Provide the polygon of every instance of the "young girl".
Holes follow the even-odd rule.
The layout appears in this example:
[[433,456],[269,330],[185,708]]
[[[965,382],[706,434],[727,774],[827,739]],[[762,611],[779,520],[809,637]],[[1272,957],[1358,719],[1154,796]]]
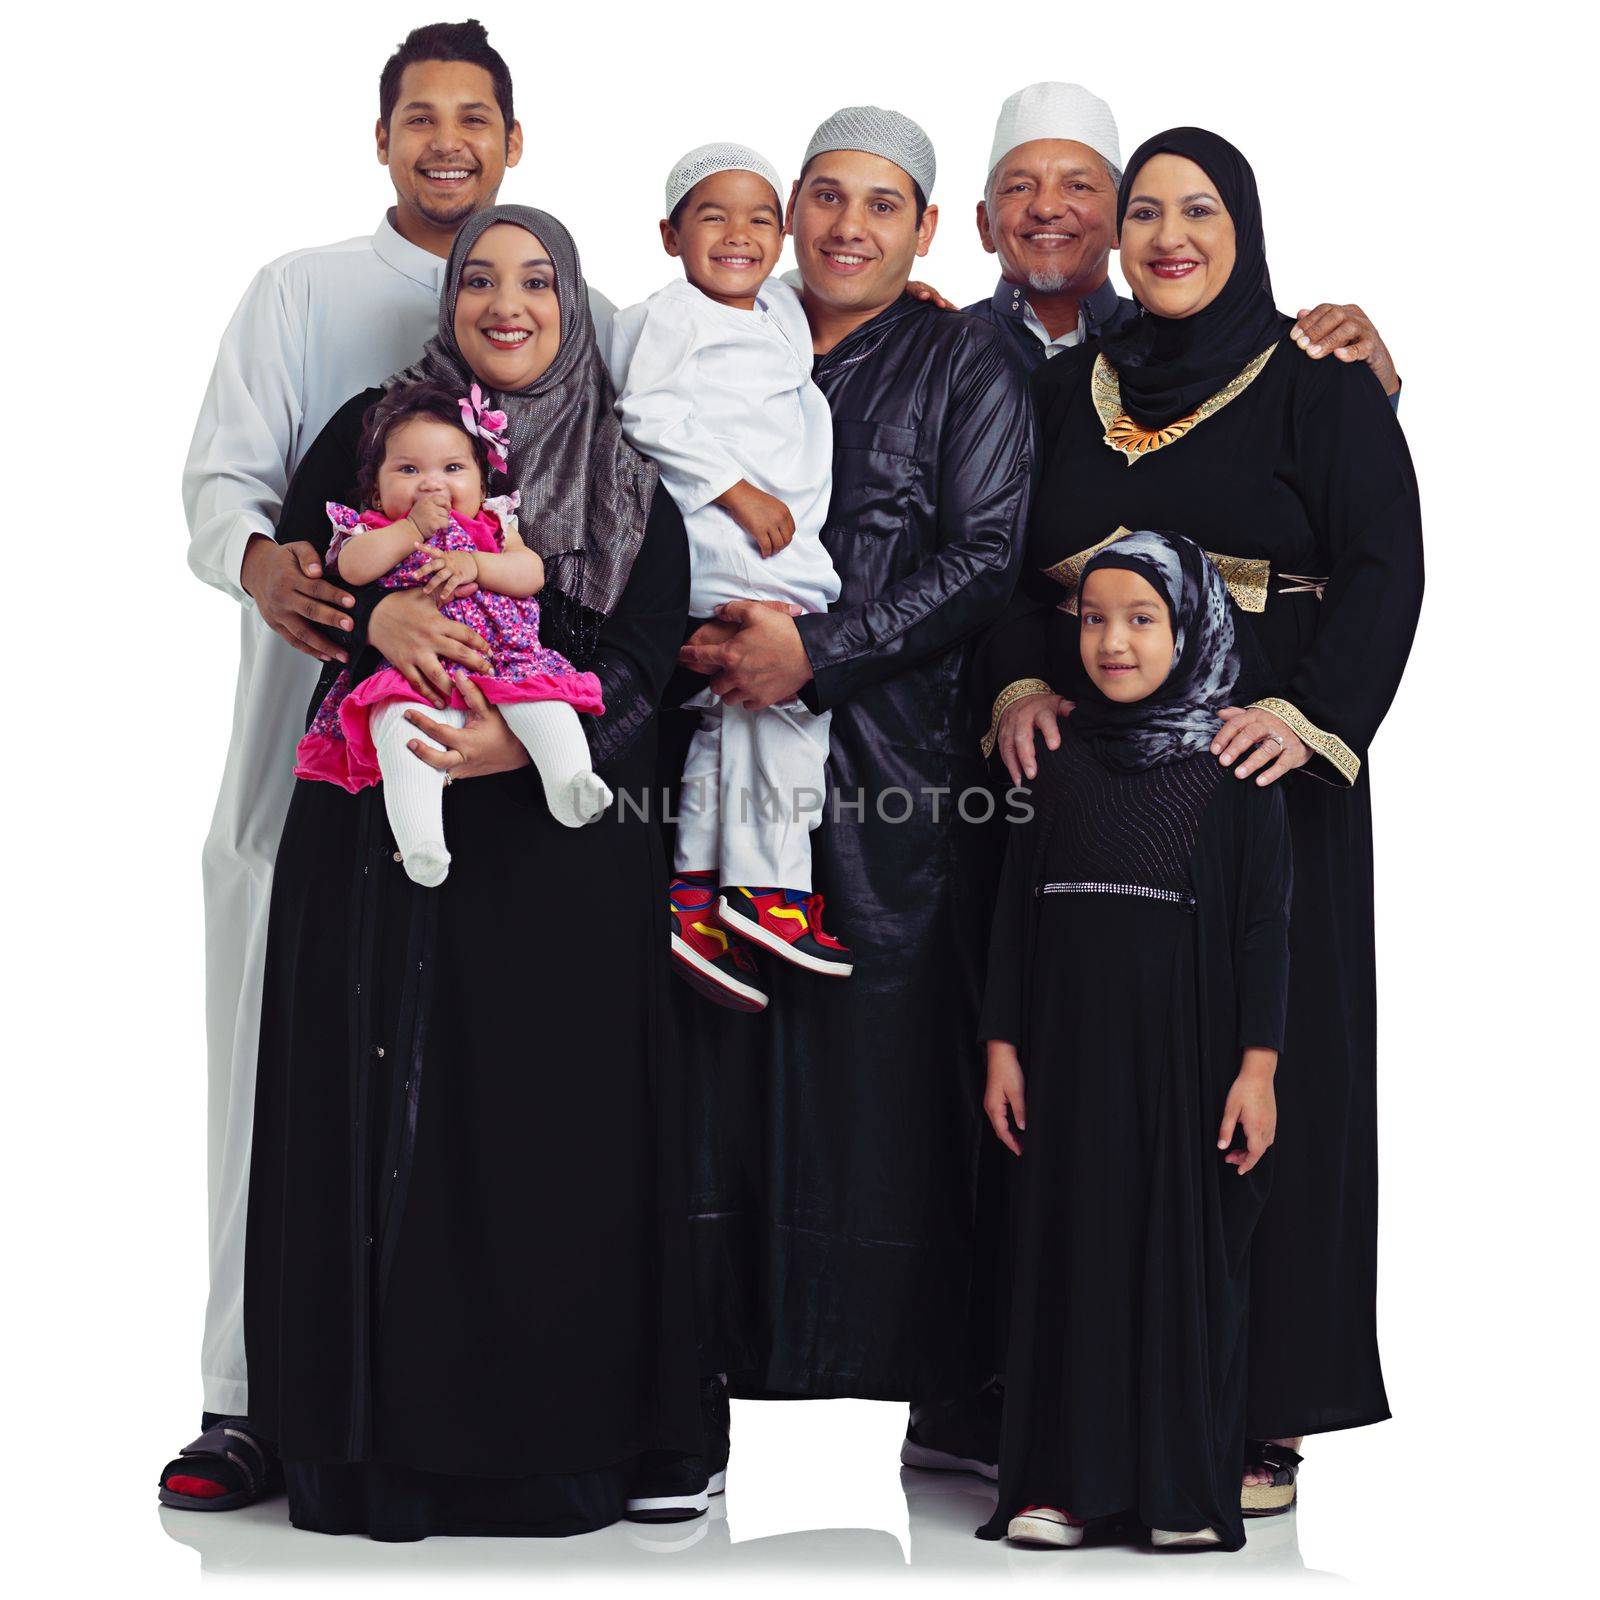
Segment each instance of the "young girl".
[[[613,796],[594,771],[577,713],[603,710],[599,680],[540,643],[538,593],[544,582],[543,562],[516,531],[515,496],[484,500],[489,471],[506,471],[503,413],[487,409],[477,386],[462,397],[431,381],[399,382],[374,406],[364,426],[359,486],[365,512],[331,502],[326,509],[335,529],[326,564],[351,586],[379,581],[385,588],[424,587],[451,619],[477,631],[488,645],[491,671],[474,679],[527,749],[540,774],[551,813],[563,824],[576,828],[599,817]],[[447,876],[450,858],[443,836],[442,796],[446,778],[407,747],[426,736],[405,718],[407,708],[424,703],[398,671],[386,664],[356,685],[342,672],[319,706],[297,750],[296,777],[334,781],[353,793],[382,779],[387,815],[408,876],[421,886],[436,886]],[[429,714],[453,726],[464,726],[463,700],[456,689],[450,707]]]
[[1236,781],[1209,751],[1222,708],[1239,702],[1240,649],[1233,606],[1219,572],[1190,540],[1139,531],[1119,537],[1085,565],[1078,602],[1084,685],[1059,749],[1041,762],[1032,821],[1013,830],[997,909],[981,1034],[989,1057],[985,1108],[997,1135],[1021,1160],[1016,1267],[997,1511],[981,1536],[1063,1547],[1081,1543],[1088,1522],[1132,1512],[1160,1546],[1241,1546],[1247,1253],[1271,1169],[1259,1165],[1274,1136],[1273,1076],[1285,1013],[1290,866],[1286,820],[1280,791]]

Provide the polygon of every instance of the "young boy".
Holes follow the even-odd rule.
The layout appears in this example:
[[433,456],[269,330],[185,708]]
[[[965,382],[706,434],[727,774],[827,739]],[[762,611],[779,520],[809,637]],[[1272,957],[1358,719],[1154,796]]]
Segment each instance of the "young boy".
[[[691,558],[690,616],[705,619],[724,601],[751,599],[787,605],[795,615],[827,609],[841,586],[821,539],[831,488],[832,429],[828,404],[812,380],[809,328],[796,292],[771,277],[782,251],[783,223],[779,179],[766,159],[741,145],[713,144],[692,151],[675,164],[667,180],[663,245],[684,267],[685,277],[616,316],[608,354],[622,423],[630,441],[659,464],[663,482],[684,515]],[[702,714],[685,763],[671,899],[674,966],[707,997],[736,1009],[759,1011],[768,1003],[749,955],[728,934],[814,973],[842,978],[852,971],[848,949],[822,928],[823,897],[812,892],[810,832],[821,818],[830,713],[813,713],[796,698],[757,712],[723,703],[707,688],[687,703]]]

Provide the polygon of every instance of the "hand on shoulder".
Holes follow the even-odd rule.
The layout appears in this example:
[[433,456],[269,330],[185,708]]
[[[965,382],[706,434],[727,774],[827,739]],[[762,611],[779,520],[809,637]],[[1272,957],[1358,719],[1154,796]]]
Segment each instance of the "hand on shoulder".
[[1323,361],[1330,357],[1335,364],[1352,365],[1365,364],[1379,380],[1385,394],[1392,397],[1399,392],[1400,384],[1389,350],[1371,319],[1359,305],[1323,302],[1312,309],[1302,309],[1289,333],[1290,340],[1312,361]]

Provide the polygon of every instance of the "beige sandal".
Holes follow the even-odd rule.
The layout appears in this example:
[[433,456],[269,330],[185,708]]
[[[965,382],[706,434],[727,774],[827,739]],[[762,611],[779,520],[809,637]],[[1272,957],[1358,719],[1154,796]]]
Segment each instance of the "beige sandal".
[[1278,1515],[1293,1509],[1297,1498],[1297,1471],[1304,1458],[1290,1447],[1269,1441],[1252,1440],[1247,1442],[1245,1471],[1270,1474],[1270,1482],[1241,1485],[1241,1509],[1244,1515],[1255,1517]]

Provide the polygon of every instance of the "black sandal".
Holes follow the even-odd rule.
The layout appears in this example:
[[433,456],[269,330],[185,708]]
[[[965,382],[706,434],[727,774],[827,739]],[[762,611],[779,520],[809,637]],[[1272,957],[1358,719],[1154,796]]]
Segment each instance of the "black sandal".
[[274,1452],[257,1437],[244,1418],[224,1417],[205,1430],[161,1471],[158,1498],[162,1505],[197,1511],[226,1511],[249,1505],[282,1489],[282,1472]]
[[1275,1516],[1294,1508],[1297,1496],[1297,1471],[1304,1458],[1290,1447],[1269,1441],[1247,1440],[1245,1472],[1270,1473],[1269,1483],[1241,1485],[1241,1510],[1245,1517]]

